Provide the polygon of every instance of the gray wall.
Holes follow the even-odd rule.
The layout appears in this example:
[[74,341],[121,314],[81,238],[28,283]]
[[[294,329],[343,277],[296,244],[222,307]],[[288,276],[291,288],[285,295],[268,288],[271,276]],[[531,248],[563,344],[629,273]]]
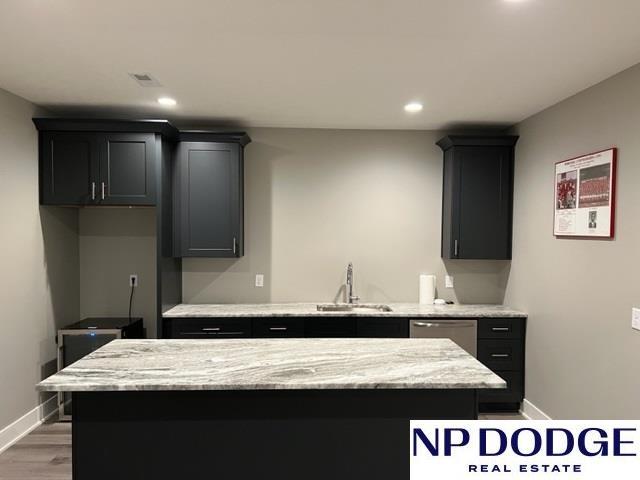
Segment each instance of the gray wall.
[[[257,128],[250,131],[253,141],[246,149],[245,173],[246,255],[243,259],[185,259],[183,263],[183,301],[190,303],[329,301],[340,298],[346,265],[351,260],[355,266],[356,293],[365,301],[418,301],[418,276],[420,272],[437,274],[440,296],[468,303],[502,302],[509,266],[508,262],[452,262],[445,266],[440,258],[442,154],[434,142],[440,137],[434,132],[284,129]],[[456,291],[443,289],[445,268],[455,275]],[[265,273],[265,288],[254,288],[255,273]]]
[[154,208],[85,208],[79,210],[79,245],[80,311],[81,317],[112,316],[127,316],[128,312],[130,290],[129,285],[129,274],[138,274],[139,286],[135,289],[132,316],[143,316],[148,336],[154,337],[156,328],[156,217]]
[[[564,419],[605,418],[640,418],[640,383],[637,367],[640,363],[640,332],[631,329],[631,307],[640,305],[640,285],[637,272],[640,265],[640,66],[636,66],[521,123],[516,130],[521,136],[516,155],[514,254],[505,302],[530,312],[526,365],[526,397],[553,418]],[[619,146],[617,233],[614,241],[555,239],[552,234],[555,162],[611,147]]]
[[37,133],[31,121],[36,110],[33,105],[0,89],[0,218],[2,222],[2,239],[0,251],[0,303],[1,307],[0,362],[0,430],[38,405],[41,400],[35,389],[35,384],[50,373],[55,364],[51,363],[56,357],[54,340],[56,329],[78,316],[78,264],[77,213],[71,209],[38,207],[38,152]]

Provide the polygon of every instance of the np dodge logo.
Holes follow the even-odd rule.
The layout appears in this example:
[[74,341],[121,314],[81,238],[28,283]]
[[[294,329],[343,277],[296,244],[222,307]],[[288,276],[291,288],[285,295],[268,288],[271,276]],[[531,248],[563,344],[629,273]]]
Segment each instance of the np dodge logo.
[[497,422],[441,421],[412,421],[410,427],[410,446],[411,479],[450,478],[460,480],[471,478],[498,478],[510,479],[528,478],[598,480],[610,478],[618,480],[637,479],[640,471],[640,421],[501,421]]

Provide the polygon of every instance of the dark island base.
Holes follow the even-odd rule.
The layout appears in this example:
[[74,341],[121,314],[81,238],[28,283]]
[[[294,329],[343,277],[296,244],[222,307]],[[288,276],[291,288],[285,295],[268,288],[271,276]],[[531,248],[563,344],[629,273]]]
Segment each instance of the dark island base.
[[477,419],[477,390],[272,390],[267,391],[90,392],[73,394],[73,480],[177,480],[228,480],[301,480],[369,480],[377,478],[409,479],[409,419]]

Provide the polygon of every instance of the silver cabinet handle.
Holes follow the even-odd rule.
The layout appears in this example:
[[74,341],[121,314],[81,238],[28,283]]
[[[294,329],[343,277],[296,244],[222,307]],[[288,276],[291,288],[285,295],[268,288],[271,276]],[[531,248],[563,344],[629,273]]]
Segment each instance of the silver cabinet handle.
[[495,353],[490,355],[492,356],[490,357],[495,358],[507,358],[511,355],[507,354],[503,354]]
[[205,332],[210,332],[208,331],[216,332],[220,331],[220,327],[210,327],[208,328],[202,328],[202,331]]
[[457,238],[454,242],[454,256],[458,257],[458,246],[459,244]]
[[220,335],[242,335],[246,333],[242,331],[234,331],[236,332],[231,331],[233,332],[219,332]]
[[233,254],[236,255],[237,251],[237,239],[234,235],[233,240]]
[[105,200],[105,182],[101,182],[101,199],[104,200]]
[[492,327],[492,329],[491,330],[495,332],[504,331],[508,331],[511,329],[508,327]]
[[287,331],[288,328],[286,327],[269,327],[269,330],[272,331]]
[[94,200],[95,200],[96,196],[96,186],[95,182],[91,182],[91,199]]

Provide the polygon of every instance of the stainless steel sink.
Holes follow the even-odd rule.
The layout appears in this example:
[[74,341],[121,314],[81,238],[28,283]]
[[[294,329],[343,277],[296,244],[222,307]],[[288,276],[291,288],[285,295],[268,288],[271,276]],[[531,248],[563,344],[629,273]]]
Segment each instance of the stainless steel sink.
[[382,312],[390,312],[393,310],[388,305],[370,304],[321,304],[317,306],[317,310],[325,312],[365,312],[369,311]]

